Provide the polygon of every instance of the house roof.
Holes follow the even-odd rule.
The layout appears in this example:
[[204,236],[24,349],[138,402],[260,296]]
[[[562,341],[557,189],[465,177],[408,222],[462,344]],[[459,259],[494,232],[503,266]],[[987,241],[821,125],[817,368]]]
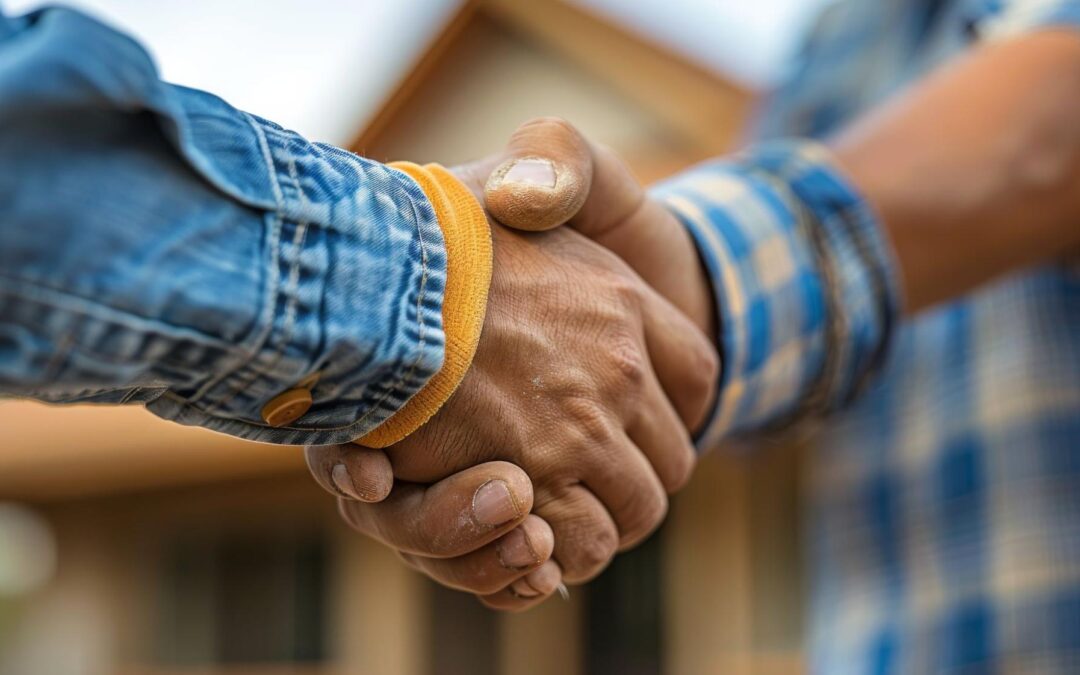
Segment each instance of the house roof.
[[[609,0],[411,0],[407,2],[367,2],[363,12],[342,11],[348,0],[281,4],[281,9],[251,16],[245,0],[190,0],[186,3],[146,3],[141,0],[73,0],[137,34],[154,47],[166,78],[215,91],[240,107],[260,112],[313,137],[343,143],[374,134],[425,78],[425,66],[461,36],[459,31],[479,12],[507,30],[524,36],[603,80],[702,151],[722,150],[731,142],[716,130],[731,127],[747,98],[745,89],[709,65],[706,59],[693,57],[650,34],[615,21],[598,5]],[[61,411],[24,402],[0,403],[0,418],[8,421],[5,452],[0,453],[0,494],[60,498],[90,492],[140,488],[210,476],[221,478],[301,469],[304,463],[295,449],[256,446],[223,436],[162,423],[140,410],[79,408]],[[9,11],[34,2],[4,0]]]
[[[393,1],[317,0],[305,2],[267,1],[254,13],[246,0],[189,0],[183,3],[146,2],[142,0],[66,0],[71,4],[97,15],[137,36],[153,52],[165,79],[215,92],[235,105],[274,120],[313,138],[342,145],[354,137],[361,122],[374,118],[385,101],[468,0],[397,0]],[[793,37],[815,8],[829,0],[669,0],[665,2],[628,2],[624,0],[564,0],[599,15],[679,57],[752,88],[760,88],[776,77]],[[16,13],[44,4],[46,0],[5,0],[5,10]],[[523,9],[535,4],[534,0],[518,0]]]
[[742,85],[640,33],[576,3],[559,0],[472,0],[465,2],[421,54],[403,78],[349,145],[362,154],[374,145],[381,134],[426,87],[450,51],[462,45],[472,20],[483,19],[573,64],[579,70],[589,73],[662,123],[674,133],[707,156],[731,149],[730,131],[739,128],[750,96]]

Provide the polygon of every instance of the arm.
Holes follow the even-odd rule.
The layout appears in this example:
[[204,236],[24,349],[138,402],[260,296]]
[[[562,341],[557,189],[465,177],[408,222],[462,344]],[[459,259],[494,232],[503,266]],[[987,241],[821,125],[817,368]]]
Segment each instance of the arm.
[[[48,10],[0,25],[0,392],[56,401],[141,402],[163,417],[269,442],[320,444],[307,455],[318,480],[338,497],[349,524],[407,552],[415,565],[445,583],[483,593],[492,606],[518,608],[542,601],[561,580],[582,580],[599,572],[620,545],[631,545],[656,528],[666,508],[666,493],[686,479],[695,459],[683,420],[667,401],[665,387],[685,379],[702,407],[715,385],[713,348],[674,307],[648,288],[614,256],[569,231],[528,238],[498,230],[492,276],[491,230],[475,195],[477,190],[438,165],[387,167],[299,136],[232,108],[212,95],[161,83],[145,52],[130,40],[72,11]],[[322,445],[357,439],[369,445],[386,446],[402,483],[378,504],[358,504],[357,498],[386,496],[370,486],[355,457],[372,457],[356,446]],[[315,399],[310,409],[282,419],[273,397],[291,387]],[[405,425],[381,434],[407,412]]]
[[[593,181],[588,200],[570,218],[571,225],[615,252],[704,329],[716,335],[723,364],[720,399],[699,444],[710,447],[723,438],[789,424],[800,417],[826,413],[846,405],[873,376],[900,315],[958,295],[994,277],[1028,266],[1060,259],[1080,247],[1080,127],[1080,44],[1074,32],[1049,30],[978,48],[840,136],[831,147],[800,140],[758,145],[731,159],[712,161],[673,178],[646,195],[612,152],[579,139],[558,143],[525,137],[509,165],[521,158],[550,156],[556,169]],[[489,182],[486,196],[489,209],[504,222],[532,230],[539,226],[513,207],[523,186]],[[1055,26],[1080,23],[1076,3],[1061,3],[1067,10],[1040,19]]]
[[[310,142],[271,123],[235,109],[211,94],[162,83],[145,51],[133,41],[77,13],[55,8],[12,20],[0,15],[0,386],[5,394],[58,402],[142,403],[160,417],[274,443],[330,443],[359,438],[386,421],[442,367],[445,337],[442,313],[447,271],[446,242],[431,201],[415,181],[403,173],[335,148]],[[309,411],[290,419],[263,408],[291,389],[314,398]]]
[[978,49],[948,66],[841,134],[832,144],[838,161],[880,215],[895,249],[903,284],[907,313],[956,296],[992,278],[1026,267],[1059,259],[1080,247],[1080,78],[1080,37],[1074,31],[1044,31]]

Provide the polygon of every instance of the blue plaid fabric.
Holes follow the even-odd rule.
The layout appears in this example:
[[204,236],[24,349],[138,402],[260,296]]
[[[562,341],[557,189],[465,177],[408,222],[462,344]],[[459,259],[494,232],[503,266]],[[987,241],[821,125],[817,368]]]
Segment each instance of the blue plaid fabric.
[[1063,263],[1016,274],[952,303],[898,324],[896,270],[873,214],[830,163],[829,154],[812,140],[776,141],[772,138],[818,138],[980,40],[1001,39],[1045,26],[1080,27],[1080,1],[852,0],[833,4],[823,14],[802,51],[788,84],[773,95],[757,121],[761,143],[734,159],[707,163],[657,187],[657,192],[692,231],[714,281],[721,324],[722,396],[701,443],[703,447],[810,419],[819,427],[805,492],[806,554],[812,599],[808,627],[812,673],[1080,673],[1080,265]]

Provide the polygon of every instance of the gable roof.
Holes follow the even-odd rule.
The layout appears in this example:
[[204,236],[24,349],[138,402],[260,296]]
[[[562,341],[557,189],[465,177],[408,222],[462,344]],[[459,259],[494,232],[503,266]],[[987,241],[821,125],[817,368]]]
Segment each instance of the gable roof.
[[407,74],[387,96],[349,146],[356,149],[369,147],[395,116],[422,87],[438,62],[454,45],[470,22],[482,15],[507,29],[539,44],[607,82],[636,104],[653,114],[690,142],[708,152],[718,152],[730,148],[732,139],[717,133],[718,129],[736,128],[735,120],[742,118],[751,93],[746,87],[641,34],[628,29],[584,7],[561,0],[467,0],[415,59]]

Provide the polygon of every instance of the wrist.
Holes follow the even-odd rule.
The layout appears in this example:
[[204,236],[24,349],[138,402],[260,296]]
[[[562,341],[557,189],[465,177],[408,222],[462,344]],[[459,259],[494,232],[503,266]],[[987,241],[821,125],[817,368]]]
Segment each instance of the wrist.
[[434,164],[424,166],[398,161],[392,167],[410,176],[421,188],[432,203],[446,245],[447,277],[442,310],[443,328],[445,336],[445,353],[442,367],[424,386],[384,423],[355,442],[370,447],[385,447],[401,440],[421,426],[437,412],[456,390],[472,362],[483,326],[492,271],[492,246],[490,229],[483,208],[467,187],[442,166]]

